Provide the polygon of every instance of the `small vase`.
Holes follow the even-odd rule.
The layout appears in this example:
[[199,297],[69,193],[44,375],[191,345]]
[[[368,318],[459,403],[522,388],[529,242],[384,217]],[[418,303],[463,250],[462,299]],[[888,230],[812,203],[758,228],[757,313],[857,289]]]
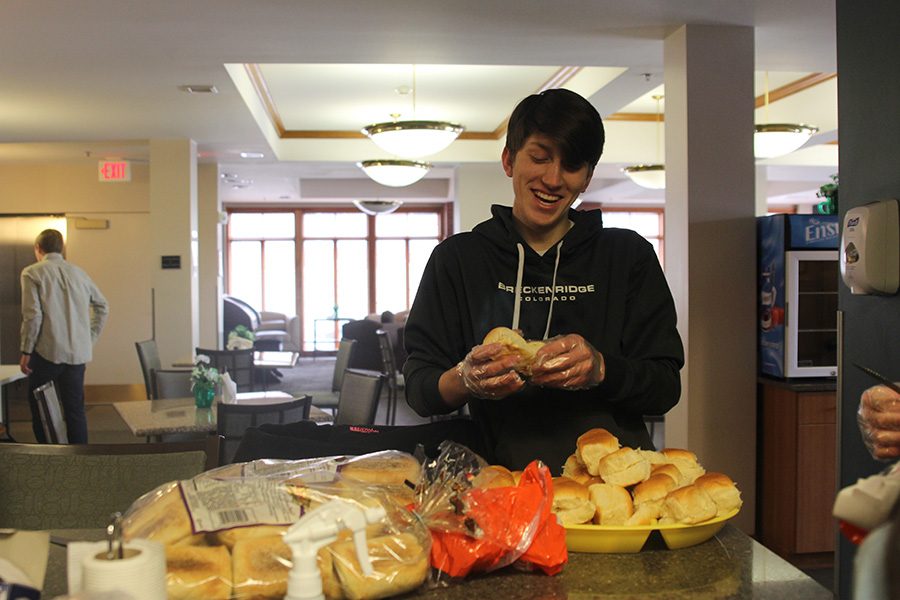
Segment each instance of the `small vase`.
[[210,408],[213,402],[215,395],[215,387],[211,386],[196,386],[193,388],[193,392],[196,408]]

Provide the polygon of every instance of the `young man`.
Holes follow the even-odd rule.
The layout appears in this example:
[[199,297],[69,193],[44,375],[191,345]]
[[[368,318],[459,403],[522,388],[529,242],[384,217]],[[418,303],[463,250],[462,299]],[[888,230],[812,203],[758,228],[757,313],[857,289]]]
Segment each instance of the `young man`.
[[35,242],[34,251],[37,262],[25,268],[21,275],[22,301],[21,353],[20,369],[29,376],[29,397],[34,435],[39,443],[46,443],[33,391],[48,381],[54,380],[64,413],[69,443],[88,443],[87,425],[84,407],[83,383],[86,363],[92,359],[92,347],[108,318],[108,303],[96,285],[83,270],[67,262],[62,255],[64,247],[62,233],[52,228],[40,233]]
[[[523,99],[511,116],[501,163],[514,188],[513,208],[492,205],[492,218],[439,244],[429,260],[405,328],[405,342],[409,357],[404,369],[408,404],[423,416],[450,413],[466,404],[484,432],[486,446],[495,454],[484,458],[517,470],[539,458],[558,475],[567,457],[575,451],[577,437],[589,428],[605,427],[629,447],[653,448],[642,416],[664,414],[679,400],[683,347],[676,329],[675,305],[652,246],[632,230],[603,229],[601,211],[577,212],[570,207],[588,185],[603,148],[604,132],[600,116],[587,100],[568,90],[554,89]],[[538,353],[538,364],[527,382],[513,370],[516,358],[502,355],[500,344],[481,345],[485,334],[498,325],[521,330],[525,338],[549,340]]]

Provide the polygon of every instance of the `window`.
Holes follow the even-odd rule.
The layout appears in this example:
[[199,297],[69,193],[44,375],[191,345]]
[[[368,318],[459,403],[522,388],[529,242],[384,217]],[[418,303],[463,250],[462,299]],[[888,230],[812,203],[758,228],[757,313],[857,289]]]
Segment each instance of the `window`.
[[228,234],[228,293],[245,301],[258,310],[296,314],[295,235],[294,217],[292,213],[268,212],[264,213],[234,213],[229,217]]
[[664,208],[635,208],[602,206],[597,203],[583,203],[578,210],[591,210],[602,208],[603,212],[603,227],[621,228],[634,230],[647,240],[653,245],[661,264],[664,264]]
[[449,205],[426,206],[404,207],[391,214],[368,216],[352,208],[334,207],[299,208],[291,211],[254,212],[232,211],[228,229],[226,290],[257,308],[299,315],[303,351],[335,350],[341,334],[341,327],[347,320],[363,318],[366,314],[405,311],[411,306],[424,268],[433,248],[448,234],[450,220]]

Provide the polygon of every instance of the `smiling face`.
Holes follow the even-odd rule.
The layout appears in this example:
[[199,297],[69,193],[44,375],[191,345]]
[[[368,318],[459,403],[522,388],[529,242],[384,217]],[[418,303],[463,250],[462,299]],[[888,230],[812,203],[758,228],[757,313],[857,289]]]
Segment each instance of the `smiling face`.
[[502,156],[504,171],[512,179],[514,194],[513,215],[522,236],[535,250],[542,251],[556,243],[565,234],[569,227],[567,216],[568,209],[589,184],[593,169],[584,164],[575,170],[563,165],[563,160],[557,144],[548,137],[540,134],[535,134],[528,137],[519,151],[514,155],[505,147]]

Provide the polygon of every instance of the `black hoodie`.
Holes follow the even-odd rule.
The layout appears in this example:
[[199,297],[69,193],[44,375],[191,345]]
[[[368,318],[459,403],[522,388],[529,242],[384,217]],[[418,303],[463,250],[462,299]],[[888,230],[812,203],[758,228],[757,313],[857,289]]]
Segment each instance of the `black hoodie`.
[[[407,403],[423,416],[452,412],[439,396],[438,381],[442,373],[455,365],[497,325],[520,329],[526,339],[543,339],[570,333],[580,334],[605,357],[606,377],[600,385],[587,390],[569,391],[531,386],[502,400],[469,399],[471,416],[481,424],[487,446],[495,451],[485,459],[519,470],[538,457],[558,475],[567,457],[575,451],[577,436],[590,428],[603,427],[618,437],[622,446],[653,448],[642,415],[662,415],[677,403],[680,395],[680,370],[684,362],[683,347],[677,330],[674,302],[652,245],[632,230],[603,228],[601,211],[568,211],[573,225],[561,241],[542,255],[535,253],[516,231],[510,207],[493,205],[491,219],[476,226],[473,231],[452,236],[435,248],[427,265],[403,333],[409,356],[404,368]],[[520,298],[516,323],[516,295]],[[550,294],[555,277],[556,295]]]

